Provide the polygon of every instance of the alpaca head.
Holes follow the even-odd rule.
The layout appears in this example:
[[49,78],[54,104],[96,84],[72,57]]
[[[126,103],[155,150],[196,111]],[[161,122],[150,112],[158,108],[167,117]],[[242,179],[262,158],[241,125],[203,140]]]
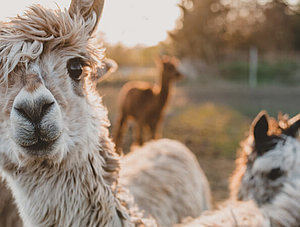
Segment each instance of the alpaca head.
[[103,56],[102,49],[93,47],[91,38],[95,29],[103,7],[103,0],[72,0],[69,10],[47,10],[37,5],[32,7],[22,16],[18,16],[7,23],[0,24],[0,111],[0,152],[5,158],[5,162],[19,165],[28,161],[47,160],[58,162],[68,155],[86,155],[78,152],[84,148],[92,149],[98,146],[101,126],[107,126],[106,112],[101,105],[101,101],[94,91],[95,83],[101,73],[97,70],[101,65]]
[[261,206],[274,203],[293,197],[292,194],[300,190],[300,143],[295,137],[300,126],[300,114],[291,119],[284,117],[280,117],[279,121],[269,117],[266,112],[262,111],[256,118],[252,124],[249,137],[245,142],[240,159],[237,160],[237,168],[235,173],[232,178],[231,190],[239,200],[247,200],[251,199],[256,201]]
[[174,57],[164,56],[160,59],[163,75],[165,80],[168,81],[174,81],[179,80],[183,78],[183,75],[179,72],[178,68],[179,62],[179,60]]

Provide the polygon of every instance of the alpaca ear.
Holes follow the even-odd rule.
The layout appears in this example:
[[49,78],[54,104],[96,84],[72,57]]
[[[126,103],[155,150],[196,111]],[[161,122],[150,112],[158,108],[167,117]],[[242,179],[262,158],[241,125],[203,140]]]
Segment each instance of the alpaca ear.
[[176,67],[179,66],[180,62],[180,61],[177,57],[173,56],[171,58],[172,65],[173,63]]
[[268,116],[266,112],[267,111],[261,111],[254,120],[252,124],[252,131],[255,141],[256,144],[259,143],[266,141],[269,137],[267,134],[269,128],[268,121]]
[[90,34],[92,34],[96,28],[102,13],[103,8],[104,4],[104,0],[72,0],[72,1],[69,8],[69,13],[71,16],[79,14],[82,15],[85,20],[86,21],[91,18],[92,18],[94,13],[96,14],[96,22],[94,25],[94,26],[90,32]]
[[160,56],[155,57],[154,61],[157,67],[161,68],[162,66],[163,68],[164,62],[163,58],[164,60],[164,55],[160,55]]
[[97,82],[101,80],[103,80],[108,77],[111,73],[115,72],[118,68],[118,64],[112,59],[106,58],[101,62],[101,66],[97,68],[97,71],[96,75],[91,78],[92,80]]
[[163,63],[167,63],[171,61],[171,57],[167,55],[164,55],[160,56],[160,61]]
[[289,120],[288,121],[288,128],[286,128],[283,132],[284,134],[289,136],[296,137],[298,131],[300,127],[300,114],[297,115]]

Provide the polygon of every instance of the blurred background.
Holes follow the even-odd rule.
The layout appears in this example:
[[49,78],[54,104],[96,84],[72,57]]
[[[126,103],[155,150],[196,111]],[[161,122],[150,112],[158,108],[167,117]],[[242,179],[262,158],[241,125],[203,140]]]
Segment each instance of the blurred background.
[[[278,112],[286,113],[292,116],[299,113],[300,78],[300,3],[296,0],[181,0],[107,0],[97,35],[97,39],[106,47],[107,56],[118,63],[119,69],[108,78],[97,85],[98,89],[108,110],[113,130],[117,112],[117,98],[121,87],[129,80],[142,80],[154,83],[159,81],[159,73],[155,61],[157,57],[164,54],[178,57],[181,61],[180,70],[185,74],[185,79],[177,83],[172,92],[163,124],[163,137],[176,139],[187,145],[196,155],[210,182],[215,202],[228,198],[228,180],[234,168],[234,162],[240,141],[246,138],[252,120],[260,110],[265,109],[272,116],[276,117]],[[1,21],[23,11],[25,7],[35,2],[48,7],[57,7],[54,3],[46,0],[35,1],[31,0],[23,1],[11,0],[0,9]],[[132,139],[132,129],[126,132],[124,149],[128,151]],[[69,6],[69,1],[63,0],[58,3],[61,8]]]

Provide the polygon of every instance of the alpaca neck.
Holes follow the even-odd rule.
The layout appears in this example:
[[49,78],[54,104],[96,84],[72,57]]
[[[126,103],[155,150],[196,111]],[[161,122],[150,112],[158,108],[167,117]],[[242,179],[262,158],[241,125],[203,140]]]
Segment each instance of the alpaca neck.
[[[52,166],[42,163],[30,170],[26,169],[21,169],[14,175],[7,179],[15,197],[25,226],[37,227],[38,226],[108,226],[115,227],[122,226],[123,218],[119,216],[122,212],[121,207],[112,192],[111,188],[97,172],[102,163],[97,163],[95,159],[89,158],[84,163],[86,165],[80,165],[74,164],[71,168],[67,169],[59,167]],[[94,168],[95,165],[99,168]]]
[[169,94],[170,90],[171,83],[170,80],[169,81],[164,73],[165,73],[163,70],[161,77],[161,85],[158,96],[159,98],[159,104],[162,108],[164,106],[168,99]]

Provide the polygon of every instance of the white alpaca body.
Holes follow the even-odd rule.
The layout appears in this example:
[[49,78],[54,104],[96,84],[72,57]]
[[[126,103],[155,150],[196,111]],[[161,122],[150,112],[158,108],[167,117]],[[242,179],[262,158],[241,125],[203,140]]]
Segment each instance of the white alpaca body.
[[184,218],[188,216],[196,217],[202,212],[211,208],[210,193],[209,185],[205,175],[200,167],[196,158],[191,151],[180,142],[168,139],[161,139],[156,141],[152,141],[144,145],[133,150],[122,159],[119,184],[129,189],[137,205],[148,214],[151,214],[157,221],[160,226],[171,226],[176,223],[178,223]]
[[269,220],[267,217],[266,218],[253,201],[245,201],[241,202],[233,201],[228,201],[227,204],[221,207],[217,210],[204,212],[199,218],[192,220],[186,220],[186,223],[175,226],[178,227],[216,227],[214,226],[221,227],[237,227],[235,226],[242,227],[271,227]]

